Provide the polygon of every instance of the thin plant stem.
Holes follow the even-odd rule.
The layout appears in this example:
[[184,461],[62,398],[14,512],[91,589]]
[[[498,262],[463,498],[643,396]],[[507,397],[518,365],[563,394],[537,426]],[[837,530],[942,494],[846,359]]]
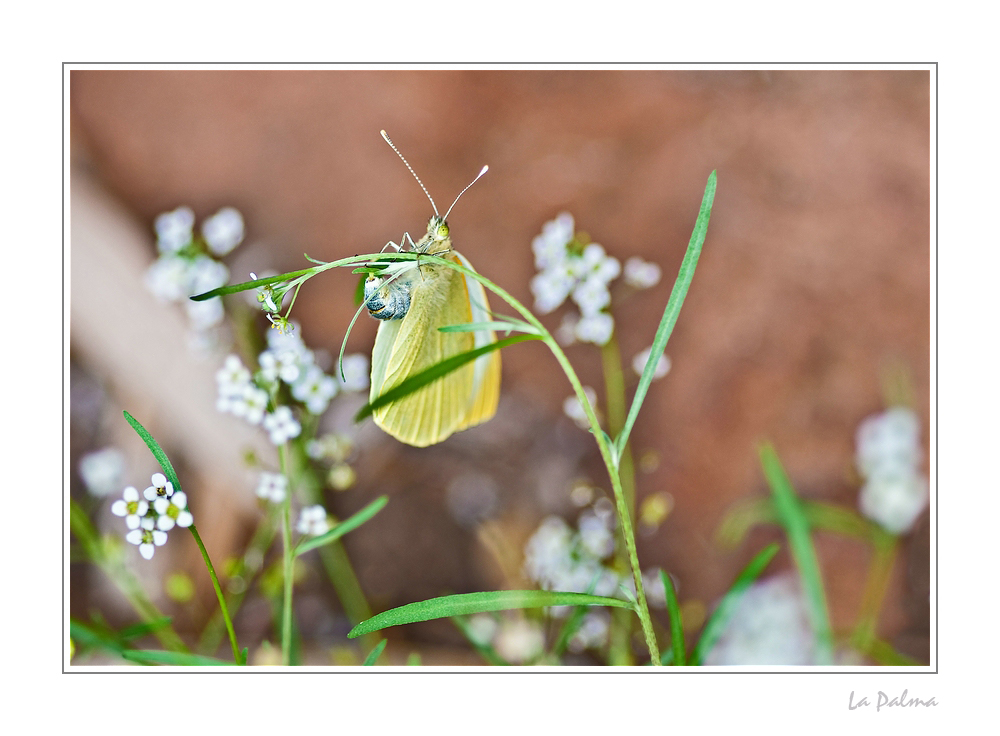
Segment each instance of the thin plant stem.
[[[288,666],[291,662],[292,593],[294,573],[294,557],[292,553],[290,516],[292,491],[290,478],[282,510],[283,568],[282,642],[282,664]],[[288,446],[286,441],[279,450],[280,467],[282,474],[288,475],[287,450]]]
[[851,644],[860,651],[868,652],[872,647],[875,640],[877,620],[887,591],[898,547],[898,538],[892,537],[890,543],[876,541],[870,566],[858,621],[851,637]]
[[549,348],[567,377],[587,417],[610,478],[636,590],[635,611],[640,620],[653,666],[660,666],[660,657],[642,580],[637,554],[633,526],[619,473],[618,460],[612,453],[612,448],[605,435],[580,381],[566,355],[554,337],[531,312],[505,290],[472,270],[450,261],[432,256],[426,256],[429,260],[446,265],[475,279],[506,302],[537,330],[543,341]]
[[214,567],[206,548],[194,524],[191,524],[188,528],[197,543],[211,578],[219,603],[229,637],[235,662],[239,665],[243,663],[235,632],[231,620],[227,604]]

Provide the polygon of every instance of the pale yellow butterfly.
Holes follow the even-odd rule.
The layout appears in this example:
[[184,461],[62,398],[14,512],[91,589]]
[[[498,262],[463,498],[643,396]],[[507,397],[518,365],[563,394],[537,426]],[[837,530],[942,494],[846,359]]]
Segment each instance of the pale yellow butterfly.
[[[367,277],[364,291],[365,305],[373,316],[381,320],[372,354],[370,401],[400,384],[403,380],[450,357],[497,341],[494,332],[488,329],[462,332],[440,332],[438,327],[487,322],[492,319],[485,291],[478,281],[446,266],[414,261],[395,262],[376,275]],[[406,444],[422,447],[441,442],[455,432],[485,422],[495,414],[499,397],[500,373],[500,350],[495,350],[373,412],[374,422],[385,431]],[[439,214],[436,205],[417,175],[383,130],[382,136],[404,162],[429,199],[434,210],[425,235],[415,243],[407,232],[398,245],[387,243],[400,251],[408,239],[411,251],[449,259],[473,270],[469,261],[452,248],[447,218],[459,197],[489,169],[485,165],[476,178],[458,196],[443,218]]]

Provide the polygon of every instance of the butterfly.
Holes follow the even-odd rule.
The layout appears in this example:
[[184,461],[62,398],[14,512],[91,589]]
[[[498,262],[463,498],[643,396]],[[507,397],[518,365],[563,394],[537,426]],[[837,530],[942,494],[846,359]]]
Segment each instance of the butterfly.
[[[372,354],[370,401],[399,385],[402,381],[446,359],[496,341],[495,332],[488,330],[441,332],[438,327],[491,321],[491,315],[485,291],[477,280],[447,266],[418,260],[394,262],[364,280],[364,305],[380,322]],[[500,356],[496,349],[405,396],[373,411],[374,422],[390,435],[407,444],[422,447],[441,442],[455,432],[480,424],[493,417],[499,400]],[[453,249],[447,218],[458,199],[489,169],[485,165],[476,178],[461,192],[443,217],[419,178],[383,130],[381,134],[412,173],[430,201],[434,212],[428,223],[426,234],[415,242],[405,233],[400,244],[387,243],[400,252],[408,239],[411,252],[445,258],[474,271],[468,260]]]

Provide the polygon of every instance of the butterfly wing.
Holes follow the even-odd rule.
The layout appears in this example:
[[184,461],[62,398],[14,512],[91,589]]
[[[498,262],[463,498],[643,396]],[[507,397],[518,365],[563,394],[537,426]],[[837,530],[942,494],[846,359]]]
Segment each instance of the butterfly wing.
[[[475,342],[474,332],[439,332],[439,326],[467,323],[473,319],[465,278],[458,272],[446,267],[421,264],[420,274],[413,279],[411,305],[403,320],[387,320],[380,325],[373,352],[371,399],[397,386],[405,379],[451,356],[473,349]],[[402,398],[376,410],[372,415],[378,426],[401,441],[419,447],[441,442],[455,431],[483,420],[469,421],[476,413],[477,404],[474,393],[476,378],[476,363],[470,363]]]
[[[493,417],[497,408],[499,396],[501,368],[500,351],[496,350],[476,359],[474,366],[473,391],[469,409],[463,422],[457,429],[462,429],[477,425]],[[472,322],[487,322],[492,320],[485,289],[479,281],[471,277],[463,275],[470,304]],[[474,331],[474,347],[477,348],[496,341],[495,333],[490,330]],[[454,252],[458,259],[468,269],[475,270],[469,261],[459,253]]]

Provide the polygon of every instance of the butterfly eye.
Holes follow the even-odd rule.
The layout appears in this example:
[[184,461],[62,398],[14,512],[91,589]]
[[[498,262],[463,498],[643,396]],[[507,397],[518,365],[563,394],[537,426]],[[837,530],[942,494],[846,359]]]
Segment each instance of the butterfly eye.
[[448,236],[450,231],[448,225],[445,223],[441,223],[437,229],[437,237],[442,239]]

